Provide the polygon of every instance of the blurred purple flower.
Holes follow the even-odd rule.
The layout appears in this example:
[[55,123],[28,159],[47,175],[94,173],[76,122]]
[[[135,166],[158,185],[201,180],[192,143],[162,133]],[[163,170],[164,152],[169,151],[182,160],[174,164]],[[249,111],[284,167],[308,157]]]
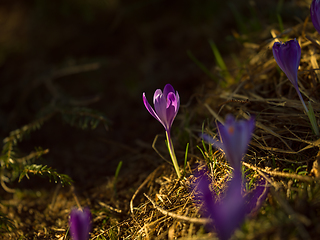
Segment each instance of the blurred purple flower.
[[320,32],[320,0],[313,0],[310,7],[310,13],[312,22],[315,28],[318,32],[319,34]]
[[70,217],[69,226],[70,224],[70,232],[73,240],[88,240],[89,238],[89,234],[91,227],[91,213],[89,209],[87,208],[80,210],[74,208],[74,209],[71,210]]
[[224,126],[220,123],[217,124],[218,129],[220,137],[220,142],[214,139],[207,135],[203,134],[202,136],[204,140],[214,145],[214,146],[223,150],[225,154],[227,159],[232,167],[237,171],[241,171],[241,161],[243,156],[246,152],[248,147],[255,124],[254,118],[252,117],[248,120],[244,120],[236,121],[232,115],[227,115],[226,120]]
[[179,109],[180,104],[180,100],[179,95],[177,91],[175,92],[174,88],[170,84],[166,84],[162,93],[161,89],[157,89],[154,94],[153,100],[155,111],[154,110],[148,102],[144,92],[143,95],[143,101],[145,106],[151,115],[161,123],[164,127],[166,131],[166,132],[170,132],[171,127],[174,119],[176,116]]
[[305,104],[301,94],[299,90],[298,83],[298,70],[300,62],[301,56],[301,49],[299,44],[297,40],[295,39],[289,41],[285,43],[277,42],[274,43],[273,48],[272,47],[274,57],[277,63],[280,68],[286,75],[295,88],[302,103],[307,113],[308,113],[308,109]]
[[239,227],[244,220],[246,215],[250,213],[253,209],[257,209],[265,199],[267,195],[267,189],[261,185],[257,187],[250,193],[244,198],[241,193],[242,183],[242,178],[240,172],[236,172],[229,184],[228,188],[226,192],[219,202],[216,201],[214,196],[209,189],[209,185],[210,183],[206,177],[207,176],[202,176],[199,182],[198,187],[199,192],[202,193],[203,197],[205,212],[205,216],[211,218],[213,221],[214,229],[212,225],[207,226],[210,231],[215,230],[221,240],[226,240],[230,238],[235,230],[235,229]]

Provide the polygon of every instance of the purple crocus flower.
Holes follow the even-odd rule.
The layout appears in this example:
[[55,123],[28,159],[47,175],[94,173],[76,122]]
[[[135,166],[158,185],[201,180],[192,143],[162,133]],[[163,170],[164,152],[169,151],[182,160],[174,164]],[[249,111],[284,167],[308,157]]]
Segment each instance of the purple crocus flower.
[[74,208],[74,209],[71,210],[70,217],[69,226],[70,224],[70,232],[73,240],[88,240],[89,238],[89,234],[91,227],[91,213],[89,209],[87,208],[80,210]]
[[241,161],[243,156],[246,152],[248,147],[255,124],[254,118],[252,117],[248,120],[244,120],[236,121],[232,115],[227,115],[226,120],[224,125],[218,122],[217,127],[219,132],[220,138],[220,142],[215,139],[213,139],[209,136],[204,134],[202,136],[204,140],[214,145],[214,146],[223,150],[225,154],[227,159],[232,167],[233,167],[235,171],[241,171]]
[[320,32],[320,0],[313,0],[310,7],[310,13],[312,22],[315,28],[318,32],[319,34]]
[[277,63],[280,68],[286,75],[295,88],[302,103],[307,113],[308,113],[308,109],[305,104],[301,94],[299,90],[298,83],[298,70],[300,62],[301,56],[301,49],[299,44],[297,40],[295,39],[289,41],[285,43],[277,42],[274,43],[273,48],[272,47],[274,57]]
[[157,89],[154,94],[153,100],[155,111],[148,102],[144,92],[143,95],[143,101],[145,106],[151,115],[161,123],[164,127],[166,131],[166,132],[170,132],[171,127],[174,119],[176,116],[180,106],[180,99],[179,95],[177,91],[175,92],[174,88],[170,84],[166,84],[162,93],[161,89]]
[[151,115],[161,123],[165,128],[169,151],[174,167],[179,179],[181,176],[178,163],[174,152],[174,148],[171,139],[170,132],[173,121],[176,116],[180,106],[180,99],[179,95],[177,91],[175,92],[174,88],[170,84],[166,84],[162,93],[161,89],[156,90],[154,94],[153,101],[155,110],[151,107],[146,98],[145,93],[143,93],[143,101],[145,106]]
[[[221,240],[226,240],[230,238],[235,230],[235,229],[239,227],[245,218],[246,215],[250,213],[254,209],[260,207],[260,205],[265,199],[267,195],[267,189],[261,186],[256,187],[254,190],[245,197],[243,197],[241,193],[242,183],[242,177],[240,172],[236,172],[232,179],[229,183],[228,188],[226,192],[222,197],[220,201],[216,201],[215,197],[209,189],[209,185],[210,183],[206,177],[207,176],[202,176],[199,182],[198,187],[199,192],[202,193],[205,211],[205,216],[211,218],[213,221],[213,225],[208,225],[209,230],[215,230]],[[215,228],[212,228],[214,224]]]

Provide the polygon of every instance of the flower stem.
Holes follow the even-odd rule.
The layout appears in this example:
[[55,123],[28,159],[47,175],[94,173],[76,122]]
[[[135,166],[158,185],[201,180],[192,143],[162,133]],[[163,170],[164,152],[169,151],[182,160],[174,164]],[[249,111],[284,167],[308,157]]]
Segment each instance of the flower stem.
[[310,101],[308,103],[309,109],[308,113],[307,113],[311,124],[315,134],[318,136],[319,136],[319,129],[316,121],[314,112],[311,104]]
[[166,131],[167,142],[168,144],[168,148],[173,164],[179,180],[181,176],[178,163],[177,160],[174,150],[174,149],[170,135],[170,132],[168,131]]
[[305,103],[299,90],[297,88],[296,90],[301,101],[303,106],[304,107],[310,122],[313,130],[316,135],[319,136],[319,129],[316,121],[314,112],[312,106],[310,102],[308,102],[309,110],[307,107]]
[[297,93],[303,106],[304,107],[307,114],[308,114],[309,111],[304,101],[300,92],[298,88],[296,88]]

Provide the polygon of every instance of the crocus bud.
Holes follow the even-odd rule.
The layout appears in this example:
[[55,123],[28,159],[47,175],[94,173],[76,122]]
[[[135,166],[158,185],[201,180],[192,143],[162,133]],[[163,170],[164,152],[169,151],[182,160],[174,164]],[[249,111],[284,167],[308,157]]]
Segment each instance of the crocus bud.
[[286,75],[292,84],[293,84],[297,91],[299,91],[298,86],[298,81],[297,72],[299,67],[301,55],[301,49],[299,44],[297,40],[295,39],[296,40],[291,40],[285,43],[277,42],[274,43],[273,48],[272,47],[274,57],[277,63],[280,68]]
[[318,32],[319,34],[320,32],[320,0],[313,0],[311,4],[310,9],[311,20],[315,28]]
[[226,120],[224,126],[220,123],[217,124],[218,131],[220,136],[220,141],[213,139],[207,135],[203,135],[203,139],[208,142],[213,144],[214,146],[223,150],[229,163],[237,172],[241,172],[241,161],[243,156],[246,152],[248,147],[255,124],[254,118],[252,117],[248,120],[244,120],[236,121],[232,115],[227,115]]
[[69,226],[70,224],[70,232],[73,240],[88,240],[89,238],[89,234],[91,227],[91,213],[89,209],[87,208],[80,210],[74,208],[74,209],[71,210],[70,217]]
[[170,84],[166,84],[162,93],[161,89],[157,89],[154,94],[153,101],[155,110],[151,107],[146,98],[145,93],[143,93],[143,101],[145,106],[151,115],[161,123],[164,127],[167,132],[170,132],[171,127],[174,119],[176,116],[180,106],[180,100],[179,95],[177,91],[175,92],[174,88]]

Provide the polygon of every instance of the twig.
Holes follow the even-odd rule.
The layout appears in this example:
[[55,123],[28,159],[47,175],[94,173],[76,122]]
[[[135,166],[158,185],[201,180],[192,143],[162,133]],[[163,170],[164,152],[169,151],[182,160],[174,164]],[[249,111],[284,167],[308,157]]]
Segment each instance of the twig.
[[160,168],[163,168],[163,165],[157,168],[150,174],[149,175],[144,181],[138,188],[134,194],[133,195],[130,201],[130,210],[132,215],[134,215],[133,206],[133,202],[135,198],[139,192],[147,183],[155,174]]
[[133,195],[130,201],[130,209],[133,220],[140,226],[141,229],[142,227],[137,220],[134,214],[133,207],[133,202],[135,198],[139,192],[149,181],[155,174],[159,169],[163,168],[163,166],[164,165],[160,166],[153,171],[144,181],[138,188],[134,194]]
[[242,162],[242,164],[249,168],[253,169],[253,170],[257,171],[259,170],[268,174],[272,176],[277,176],[281,177],[294,178],[303,181],[307,182],[311,182],[315,181],[315,179],[311,177],[305,176],[300,175],[292,173],[287,173],[275,171],[272,171],[257,167],[244,162]]
[[171,165],[173,164],[169,161],[164,157],[163,158],[163,154],[162,156],[159,151],[156,149],[155,145],[159,136],[159,135],[160,134],[156,135],[153,142],[152,147],[161,158]]
[[75,192],[74,186],[73,185],[71,186],[72,194],[73,196],[79,209],[83,209],[82,208],[76,195]]
[[192,223],[201,224],[207,224],[212,223],[212,220],[208,218],[192,218],[184,216],[183,216],[170,212],[167,211],[158,206],[149,196],[144,193],[144,196],[151,202],[154,207],[155,208],[160,212],[166,216],[169,216],[173,218],[188,222]]
[[304,36],[316,47],[320,49],[320,45],[315,41],[317,40],[315,40],[308,35]]

